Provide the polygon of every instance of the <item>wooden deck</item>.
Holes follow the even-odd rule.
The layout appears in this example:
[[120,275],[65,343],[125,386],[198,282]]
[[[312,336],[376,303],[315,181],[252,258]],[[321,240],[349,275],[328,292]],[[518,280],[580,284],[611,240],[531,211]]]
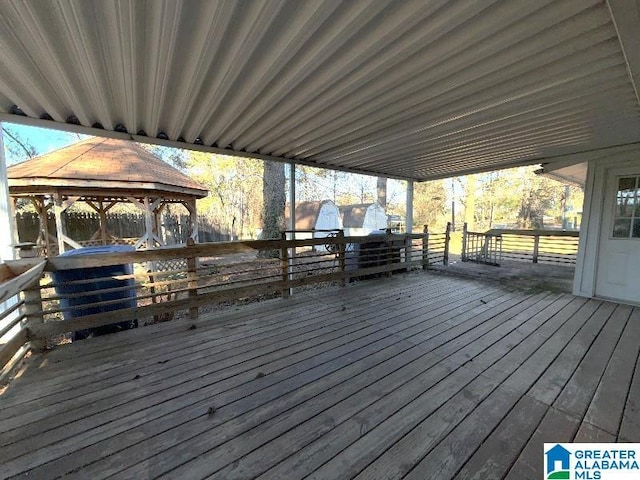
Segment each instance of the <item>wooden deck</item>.
[[640,344],[640,309],[556,293],[527,294],[445,275],[418,273],[331,290],[320,290],[225,312],[214,322],[201,321],[194,330],[185,323],[170,323],[80,342],[31,359],[26,370],[0,399],[0,477],[64,478],[279,479],[391,479],[506,478],[519,480],[541,478],[543,441],[640,441],[640,371],[637,367]]

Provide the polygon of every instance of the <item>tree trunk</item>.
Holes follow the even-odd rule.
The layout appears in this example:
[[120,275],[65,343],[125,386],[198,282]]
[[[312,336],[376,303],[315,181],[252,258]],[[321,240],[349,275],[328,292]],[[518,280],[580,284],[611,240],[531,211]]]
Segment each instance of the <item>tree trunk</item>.
[[[264,166],[263,183],[263,222],[262,239],[280,239],[280,231],[284,230],[286,193],[285,192],[286,183],[285,178],[285,163],[266,161]],[[260,253],[260,256],[267,257],[278,256],[278,251],[265,251]]]
[[377,201],[380,206],[384,209],[386,209],[387,203],[387,177],[377,177]]
[[467,180],[466,191],[464,220],[469,230],[475,230],[475,218],[476,200],[477,178],[473,175],[468,175]]

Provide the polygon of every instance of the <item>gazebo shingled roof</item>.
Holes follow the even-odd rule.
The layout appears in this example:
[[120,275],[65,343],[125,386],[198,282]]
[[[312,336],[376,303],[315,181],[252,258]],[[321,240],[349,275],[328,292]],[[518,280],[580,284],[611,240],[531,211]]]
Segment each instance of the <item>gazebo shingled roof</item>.
[[190,197],[203,198],[208,194],[207,189],[136,143],[108,138],[94,137],[8,167],[7,171],[10,193],[15,195],[34,193],[50,193],[52,188],[72,188],[80,193],[84,191],[90,195],[94,190],[116,192],[151,191]]
[[151,248],[164,245],[161,233],[162,226],[159,216],[167,203],[180,203],[186,207],[190,215],[190,238],[197,242],[197,218],[196,199],[205,197],[209,192],[201,185],[134,142],[98,137],[93,137],[47,154],[10,166],[7,170],[10,196],[15,197],[29,197],[34,204],[40,217],[40,234],[37,242],[50,252],[50,236],[47,225],[47,212],[55,205],[56,241],[59,253],[65,251],[68,245],[74,248],[84,246],[67,235],[64,216],[64,211],[77,201],[82,199],[99,214],[101,227],[89,242],[107,244],[111,241],[106,230],[106,213],[117,202],[130,202],[145,214],[145,234],[135,244],[136,248],[142,247]]

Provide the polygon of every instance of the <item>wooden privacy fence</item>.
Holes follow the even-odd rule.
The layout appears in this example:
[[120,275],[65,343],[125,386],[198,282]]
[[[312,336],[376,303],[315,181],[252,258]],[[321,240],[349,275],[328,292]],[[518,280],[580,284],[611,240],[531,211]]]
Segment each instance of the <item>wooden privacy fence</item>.
[[[43,260],[37,258],[6,262],[3,266],[2,298],[4,304],[0,334],[0,367],[6,373],[21,355],[29,348],[41,349],[52,336],[131,321],[142,323],[172,318],[177,312],[191,320],[197,319],[200,307],[232,301],[241,301],[251,298],[288,297],[298,289],[311,288],[328,283],[344,285],[348,282],[417,268],[426,269],[431,262],[442,261],[446,234],[387,234],[363,237],[346,237],[340,230],[335,237],[292,240],[287,239],[209,243],[151,250],[102,254],[61,256]],[[128,266],[115,274],[113,267]]]
[[572,265],[576,263],[579,241],[579,231],[535,230],[493,229],[482,233],[469,231],[465,223],[463,230],[462,253],[462,261],[468,261],[495,265],[499,265],[501,260],[525,261],[535,263],[561,264]]
[[[106,222],[105,228],[111,238],[107,244],[134,244],[145,232],[145,216],[141,213],[115,213],[109,212],[105,214]],[[100,239],[91,239],[100,226],[100,216],[96,212],[68,211],[65,214],[65,225],[69,236],[83,246],[104,245]],[[188,214],[164,213],[162,217],[162,233],[167,244],[184,243],[189,236],[190,230]],[[20,242],[36,242],[39,236],[40,226],[38,214],[33,212],[18,212],[16,216],[16,224]],[[201,242],[212,242],[227,241],[231,239],[231,235],[225,232],[207,216],[199,215],[198,219],[199,237]],[[47,219],[49,232],[56,232],[54,213],[49,212]],[[58,250],[55,238],[50,238],[48,244],[50,256],[56,255]]]

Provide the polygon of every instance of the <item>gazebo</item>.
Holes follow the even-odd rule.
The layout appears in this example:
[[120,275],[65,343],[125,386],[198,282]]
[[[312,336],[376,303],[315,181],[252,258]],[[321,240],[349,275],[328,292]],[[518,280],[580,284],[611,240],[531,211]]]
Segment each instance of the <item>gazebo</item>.
[[[65,221],[65,211],[76,202],[84,202],[98,214],[100,226],[91,239],[96,244],[108,245],[115,242],[107,230],[107,212],[119,203],[130,203],[144,213],[145,223],[144,233],[134,244],[135,249],[160,247],[165,244],[160,233],[162,212],[168,204],[183,204],[189,213],[189,237],[197,242],[197,218],[196,199],[204,197],[209,193],[204,187],[134,142],[97,137],[93,137],[47,154],[13,165],[7,169],[10,196],[14,199],[26,198],[31,200],[38,213],[40,227],[37,243],[49,251],[50,240],[57,245],[59,253],[84,246],[68,236]],[[55,236],[48,231],[47,216],[51,208],[55,214]]]

